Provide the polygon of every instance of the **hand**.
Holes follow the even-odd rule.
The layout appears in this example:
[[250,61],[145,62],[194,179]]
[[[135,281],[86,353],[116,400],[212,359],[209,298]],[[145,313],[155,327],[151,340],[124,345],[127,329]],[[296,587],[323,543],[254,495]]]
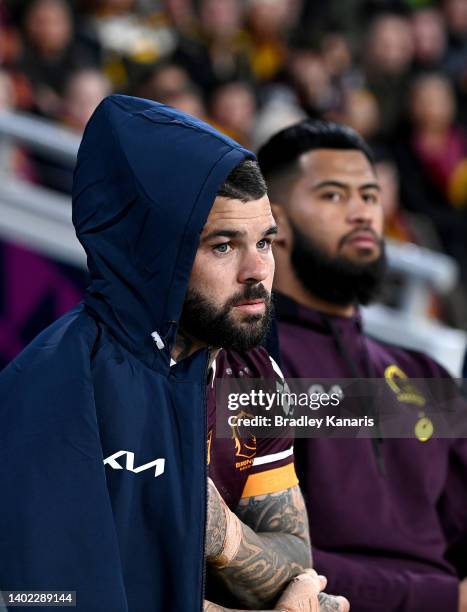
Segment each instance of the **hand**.
[[329,595],[325,593],[319,593],[318,598],[320,607],[319,608],[320,612],[349,612],[350,608],[350,605],[347,599],[341,596],[335,596]]
[[275,609],[284,612],[319,612],[320,606],[318,599],[319,593],[325,588],[327,581],[324,576],[319,576],[315,570],[309,569],[293,578],[285,590],[276,604]]
[[460,582],[459,589],[459,612],[467,612],[467,578],[466,578]]
[[347,612],[351,609],[349,603],[345,598],[332,596],[322,592],[327,583],[326,578],[317,574],[315,570],[309,569],[303,573],[295,577],[284,591],[274,609],[286,612]]

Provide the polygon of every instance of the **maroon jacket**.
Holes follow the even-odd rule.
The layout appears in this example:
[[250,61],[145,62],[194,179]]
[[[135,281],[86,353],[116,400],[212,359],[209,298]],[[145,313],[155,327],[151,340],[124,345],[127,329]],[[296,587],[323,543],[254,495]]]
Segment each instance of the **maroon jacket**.
[[[467,439],[433,439],[422,443],[415,439],[385,439],[375,451],[374,441],[369,439],[302,439],[295,442],[296,469],[307,501],[316,570],[328,577],[327,591],[344,595],[350,599],[352,612],[458,612],[458,579],[467,576]],[[283,296],[278,296],[276,301],[283,371],[287,377],[317,378],[384,377],[388,367],[395,365],[409,377],[418,378],[447,377],[447,373],[431,359],[420,353],[383,344],[364,335],[359,314],[350,318],[329,316],[302,306]]]

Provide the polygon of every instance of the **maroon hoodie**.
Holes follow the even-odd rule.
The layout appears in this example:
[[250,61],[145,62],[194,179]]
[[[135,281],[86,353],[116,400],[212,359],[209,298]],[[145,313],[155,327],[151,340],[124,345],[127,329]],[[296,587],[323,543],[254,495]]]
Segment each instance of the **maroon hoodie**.
[[[432,439],[424,443],[414,439],[386,439],[376,444],[372,439],[328,439],[295,440],[296,467],[308,507],[315,568],[329,579],[326,591],[344,595],[350,600],[352,612],[458,612],[459,579],[467,576],[467,439]],[[389,366],[396,366],[411,378],[448,377],[447,373],[435,362],[423,354],[378,342],[364,335],[359,314],[349,318],[327,315],[300,305],[280,294],[276,301],[283,372],[288,377],[315,378],[386,377]]]

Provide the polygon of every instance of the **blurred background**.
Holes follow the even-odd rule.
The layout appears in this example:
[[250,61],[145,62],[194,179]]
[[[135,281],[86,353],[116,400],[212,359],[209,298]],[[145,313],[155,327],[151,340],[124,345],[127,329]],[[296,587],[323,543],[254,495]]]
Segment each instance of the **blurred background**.
[[382,339],[422,349],[441,361],[455,376],[459,374],[466,343],[467,317],[467,0],[328,0],[324,2],[289,0],[0,0],[0,369],[43,328],[81,300],[86,286],[85,258],[71,228],[71,187],[75,156],[85,124],[101,99],[112,92],[141,96],[173,106],[209,122],[254,151],[273,133],[305,116],[330,119],[351,125],[372,144],[383,189],[390,271],[381,302],[364,310],[364,319],[368,332]]

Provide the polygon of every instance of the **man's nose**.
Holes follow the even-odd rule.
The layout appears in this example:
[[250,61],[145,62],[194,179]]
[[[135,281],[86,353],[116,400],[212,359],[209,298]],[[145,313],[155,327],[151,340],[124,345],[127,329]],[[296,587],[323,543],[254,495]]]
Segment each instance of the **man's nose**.
[[359,195],[356,195],[349,200],[347,212],[347,220],[350,224],[355,225],[365,224],[372,227],[374,218],[373,219],[374,208],[371,204],[367,202]]
[[249,251],[245,253],[242,259],[239,274],[239,283],[254,284],[264,281],[267,277],[268,273],[268,264],[263,254],[258,253],[255,248],[255,251]]

